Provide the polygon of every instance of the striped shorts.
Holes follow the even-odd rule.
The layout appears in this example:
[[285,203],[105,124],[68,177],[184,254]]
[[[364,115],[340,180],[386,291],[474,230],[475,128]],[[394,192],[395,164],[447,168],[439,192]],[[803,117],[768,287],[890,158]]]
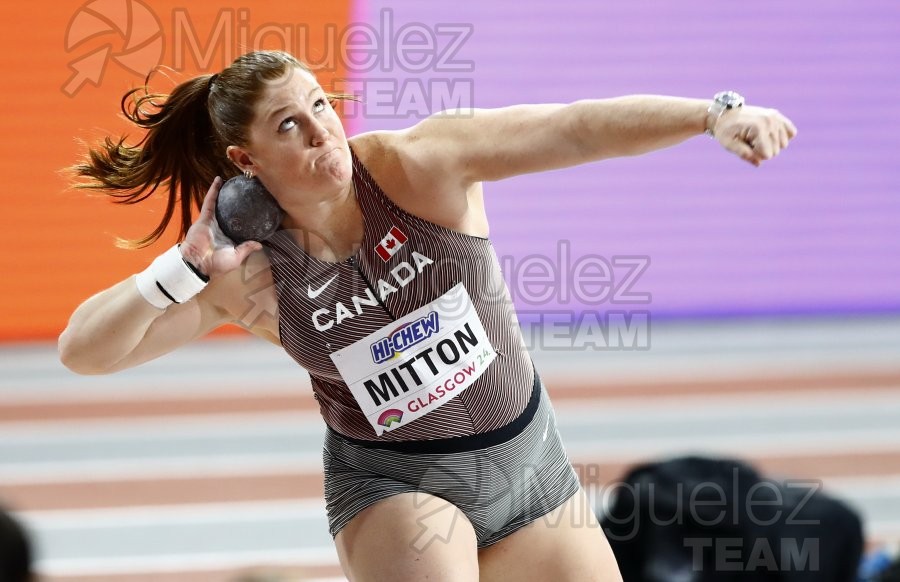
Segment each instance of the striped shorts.
[[[435,440],[389,443],[354,440],[327,429],[324,447],[324,489],[330,531],[333,537],[357,514],[372,504],[396,494],[421,491],[450,501],[465,514],[475,530],[479,547],[489,546],[559,507],[579,490],[580,483],[567,457],[556,426],[552,405],[539,378],[535,373],[535,385],[529,402],[522,414],[508,425],[483,434]],[[428,527],[423,522],[423,534]]]

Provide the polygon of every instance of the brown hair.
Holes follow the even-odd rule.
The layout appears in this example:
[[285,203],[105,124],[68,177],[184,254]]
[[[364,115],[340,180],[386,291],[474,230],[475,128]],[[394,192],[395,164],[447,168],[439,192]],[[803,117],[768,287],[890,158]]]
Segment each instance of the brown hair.
[[[282,51],[255,51],[240,56],[219,74],[198,76],[175,87],[170,95],[149,93],[149,73],[143,86],[128,91],[122,98],[121,107],[126,118],[147,132],[135,145],[126,145],[124,136],[115,139],[108,137],[96,148],[91,148],[84,160],[71,168],[77,177],[87,177],[87,181],[75,182],[74,187],[103,191],[119,204],[136,204],[150,197],[163,183],[169,188],[166,208],[159,225],[148,235],[138,240],[119,240],[119,247],[140,248],[148,246],[160,238],[173,218],[176,205],[180,205],[180,238],[184,237],[192,223],[192,207],[198,209],[209,186],[217,175],[226,179],[240,172],[225,155],[227,145],[247,146],[247,129],[254,116],[254,108],[265,87],[265,82],[277,79],[293,68],[311,72],[307,66],[290,54]],[[344,94],[326,94],[330,101],[354,98]]]

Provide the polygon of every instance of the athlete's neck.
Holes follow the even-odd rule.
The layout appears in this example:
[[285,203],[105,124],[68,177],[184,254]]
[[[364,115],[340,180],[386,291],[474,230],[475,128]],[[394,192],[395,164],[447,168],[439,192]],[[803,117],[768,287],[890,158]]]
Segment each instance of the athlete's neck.
[[311,256],[321,260],[334,262],[344,260],[354,254],[361,244],[364,236],[364,219],[356,195],[355,187],[352,181],[340,195],[311,204],[305,204],[301,207],[285,209],[286,215],[282,228],[289,230],[296,243]]

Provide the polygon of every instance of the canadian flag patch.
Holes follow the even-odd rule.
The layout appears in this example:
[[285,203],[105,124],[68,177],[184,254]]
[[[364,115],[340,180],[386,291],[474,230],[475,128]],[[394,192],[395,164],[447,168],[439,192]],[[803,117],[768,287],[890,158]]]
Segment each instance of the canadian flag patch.
[[375,248],[376,252],[385,263],[407,242],[408,238],[398,227],[392,226],[387,234]]

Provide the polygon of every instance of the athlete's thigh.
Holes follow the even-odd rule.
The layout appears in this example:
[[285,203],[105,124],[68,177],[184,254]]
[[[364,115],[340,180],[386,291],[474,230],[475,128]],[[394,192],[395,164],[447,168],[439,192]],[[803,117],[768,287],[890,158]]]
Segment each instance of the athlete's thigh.
[[622,580],[615,558],[583,490],[579,489],[577,493],[559,508],[483,550],[479,554],[480,579],[485,582],[513,580],[522,581],[552,581],[614,582]]
[[446,500],[422,493],[403,493],[389,497],[374,504],[359,513],[337,534],[335,541],[342,567],[350,582],[366,582],[408,580],[426,580],[438,582],[473,582],[478,580],[477,539],[470,522],[458,508]]

